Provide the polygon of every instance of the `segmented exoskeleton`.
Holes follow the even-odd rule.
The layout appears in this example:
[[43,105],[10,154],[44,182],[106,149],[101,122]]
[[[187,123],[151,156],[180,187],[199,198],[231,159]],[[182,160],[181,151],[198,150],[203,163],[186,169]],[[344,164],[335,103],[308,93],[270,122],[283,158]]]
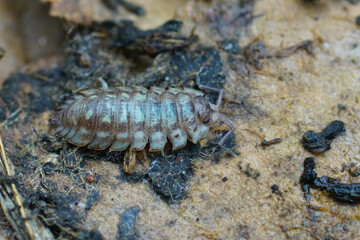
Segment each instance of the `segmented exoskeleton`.
[[[194,143],[204,138],[209,131],[211,126],[221,118],[230,128],[229,132],[219,142],[220,147],[235,129],[232,125],[218,110],[221,103],[223,93],[222,90],[201,85],[197,79],[199,88],[206,91],[218,92],[219,96],[216,105],[209,103],[203,96],[203,92],[193,89],[181,89],[171,88],[167,90],[155,87],[148,90],[142,87],[129,88],[125,87],[89,90],[81,92],[72,99],[68,100],[64,105],[60,106],[52,121],[53,127],[57,135],[78,146],[86,146],[91,149],[101,150],[108,148],[112,151],[122,151],[129,148],[130,152],[142,151],[149,141],[149,151],[162,151],[168,138],[171,142],[174,150],[184,147],[188,139]],[[223,149],[233,154],[229,149]]]

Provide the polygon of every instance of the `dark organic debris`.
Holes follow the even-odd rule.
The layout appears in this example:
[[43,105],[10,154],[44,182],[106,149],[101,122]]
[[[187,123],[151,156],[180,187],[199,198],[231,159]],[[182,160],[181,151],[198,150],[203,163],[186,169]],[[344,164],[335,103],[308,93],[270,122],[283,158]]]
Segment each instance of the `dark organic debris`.
[[[124,152],[114,151],[113,152],[107,151],[103,151],[93,150],[86,148],[79,148],[77,151],[77,152],[80,156],[86,160],[92,160],[96,161],[99,159],[101,159],[103,161],[108,161],[113,162],[119,164],[122,162],[124,156]],[[74,147],[73,145],[72,148]]]
[[294,45],[280,50],[270,50],[266,47],[262,41],[257,39],[256,41],[250,44],[244,48],[244,55],[248,60],[252,62],[256,69],[261,69],[262,67],[260,60],[263,59],[280,58],[284,58],[289,56],[293,54],[299,50],[305,50],[309,55],[314,56],[313,49],[313,42],[309,40],[300,42],[300,43]]
[[118,179],[132,184],[136,184],[148,181],[148,176],[145,172],[141,171],[137,171],[133,173],[130,174],[126,173],[125,172],[121,166],[122,173],[121,175],[116,177]]
[[355,4],[360,2],[360,0],[346,0],[351,4]]
[[40,147],[45,149],[50,152],[60,152],[60,151],[62,148],[62,144],[63,143],[59,142],[59,138],[55,136],[51,135],[47,133],[40,136],[42,137],[38,140],[40,141],[35,144],[40,145]]
[[1,98],[5,105],[0,103],[0,122],[6,120],[10,122],[16,119],[21,110],[26,113],[26,117],[29,117],[29,115],[38,114],[51,109],[55,108],[55,100],[51,97],[56,94],[57,89],[54,85],[55,81],[50,80],[60,72],[53,71],[50,73],[38,72],[43,76],[47,78],[49,82],[40,79],[31,75],[20,73],[13,73],[3,84],[0,93]]
[[[183,87],[195,87],[195,78],[198,73],[199,75],[201,84],[215,88],[222,88],[226,79],[224,73],[222,72],[223,66],[223,62],[218,51],[213,48],[201,48],[190,51],[180,50],[172,54],[168,53],[162,53],[157,56],[154,61],[154,64],[143,73],[135,77],[130,85],[139,85],[147,87],[154,86],[154,85],[165,88],[172,86]],[[215,94],[214,98],[216,101],[217,94]]]
[[343,164],[342,167],[341,172],[348,171],[351,176],[354,177],[359,177],[360,175],[360,167],[357,162],[351,162],[348,164]]
[[[60,67],[60,69],[63,75],[56,80],[61,83],[60,91],[63,95],[63,99],[67,97],[64,93],[69,95],[78,89],[97,88],[96,84],[101,78],[110,85],[108,86],[114,86],[116,82],[120,84],[127,66],[122,55],[117,54],[107,47],[104,47],[104,38],[96,37],[94,27],[89,27],[79,26],[71,30],[71,31],[68,35],[68,41],[69,49],[65,61]],[[62,100],[59,96],[57,100]]]
[[[253,9],[256,1],[250,0],[233,1],[225,0],[227,1],[221,0],[223,1],[211,1],[213,2],[206,13],[205,17],[206,19],[207,29],[211,30],[212,38],[222,40],[226,38],[236,38],[238,39],[242,36],[248,33],[248,27],[256,16],[253,16]],[[199,15],[202,11],[199,9],[193,9],[198,12],[195,13]],[[201,8],[201,5],[197,6]]]
[[[130,66],[124,55],[135,56],[140,57],[143,53],[153,55],[183,48],[197,40],[195,36],[186,37],[181,34],[182,22],[174,20],[170,20],[158,28],[147,30],[141,30],[135,27],[131,21],[122,21],[117,23],[111,22],[102,22],[94,23],[91,27],[83,26],[79,26],[72,29],[68,36],[69,48],[70,49],[64,62],[59,68],[60,76],[56,76],[56,85],[60,82],[57,93],[52,96],[59,97],[60,93],[65,94],[69,95],[77,89],[85,89],[98,87],[99,78],[103,80],[111,87],[118,86],[133,86],[135,82],[127,79],[128,70]],[[147,84],[136,83],[144,87],[153,85],[155,81],[149,78],[140,82],[146,82]],[[159,73],[159,66],[155,60],[152,72]],[[118,49],[125,50],[124,54],[119,54]],[[170,62],[166,62],[166,67],[170,67]],[[179,71],[186,70],[181,65]],[[167,80],[162,77],[161,81]],[[64,94],[63,98],[67,98]]]
[[155,191],[162,196],[164,200],[172,202],[185,196],[190,175],[192,174],[192,159],[200,153],[200,144],[196,144],[188,143],[186,147],[173,152],[169,155],[163,157],[158,155],[153,156],[151,165],[148,171],[148,175],[151,180],[151,184]]
[[147,156],[151,159],[151,166],[145,171],[140,171],[130,174],[124,173],[117,177],[119,179],[134,184],[141,182],[149,181],[154,191],[160,195],[164,201],[172,203],[184,197],[187,191],[189,178],[191,176],[193,167],[192,160],[193,159],[200,155],[201,147],[199,143],[195,144],[188,142],[184,148],[174,151],[165,150],[165,155],[163,156],[158,153],[151,153]]
[[304,148],[314,153],[320,153],[330,149],[330,144],[333,139],[342,134],[346,131],[345,126],[343,122],[338,120],[336,120],[327,125],[326,128],[321,132],[317,133],[311,130],[306,132],[303,136],[302,141]]
[[102,3],[109,8],[113,10],[116,10],[118,5],[120,5],[127,9],[129,11],[135,14],[140,16],[145,15],[146,11],[144,8],[138,5],[128,1],[124,0],[102,0]]
[[[162,156],[158,153],[150,154],[149,157],[151,161],[151,165],[147,171],[136,172],[132,174],[122,174],[117,178],[134,184],[149,180],[155,192],[162,196],[162,199],[168,202],[172,203],[186,196],[189,178],[191,176],[193,167],[192,160],[201,154],[206,156],[211,154],[212,160],[218,162],[224,152],[221,148],[217,148],[218,141],[222,136],[220,132],[218,137],[213,138],[207,143],[207,147],[201,148],[199,143],[193,145],[190,141],[184,148],[174,151],[165,151],[166,156]],[[260,174],[259,172],[254,170],[249,166],[244,171],[247,175],[256,179]],[[225,144],[226,148],[233,149],[235,145],[235,136],[233,135]],[[228,181],[225,176],[221,181]]]
[[82,238],[88,236],[94,236],[91,239],[102,239],[101,234],[95,230],[90,231],[82,228],[81,216],[71,207],[71,204],[75,204],[77,200],[70,195],[64,196],[58,193],[45,193],[38,191],[39,192],[32,193],[26,198],[25,203],[26,207],[32,210],[32,213],[37,215],[49,228],[54,235],[55,236],[60,237],[62,236],[66,238],[72,237],[75,239],[88,239],[90,238]]
[[0,47],[0,59],[2,59],[6,52],[3,48]]
[[[218,144],[221,139],[227,132],[227,130],[222,130],[224,131],[215,131],[214,134],[215,136],[208,140],[206,144],[207,145],[203,147],[201,151],[205,156],[211,156],[211,160],[216,163],[217,163],[221,160],[225,153],[230,155],[230,153],[225,152],[222,148],[218,146]],[[236,152],[236,154],[240,154],[241,153],[235,151],[236,143],[236,136],[233,132],[225,143],[224,141],[223,147],[233,152]]]
[[16,231],[16,235],[11,234],[19,239],[54,239],[53,234],[42,224],[38,218],[33,217],[29,212],[25,211],[26,207],[22,199],[20,194],[23,189],[23,185],[17,171],[16,176],[14,166],[7,156],[1,137],[0,138],[0,182],[1,206],[3,213],[11,227]]
[[304,162],[304,168],[303,173],[300,178],[300,182],[302,186],[302,188],[305,194],[306,199],[309,201],[310,199],[310,185],[308,184],[313,184],[316,178],[317,178],[317,173],[313,170],[315,169],[315,165],[314,158],[310,157],[311,158],[306,158]]
[[276,139],[268,140],[270,141],[264,140],[259,144],[264,147],[267,146],[274,144],[280,143],[282,140],[281,138],[274,138]]
[[238,225],[236,229],[236,230],[238,233],[239,240],[240,239],[250,239],[249,227],[246,225]]
[[303,3],[308,4],[317,4],[321,2],[321,0],[303,0]]
[[92,189],[87,197],[87,201],[85,207],[85,211],[89,211],[94,204],[100,200],[99,192],[97,190],[93,189]]
[[330,193],[334,198],[339,200],[342,201],[352,203],[359,203],[360,201],[360,184],[348,184],[338,183],[340,184],[323,185],[326,187],[326,191]]
[[349,203],[360,203],[360,184],[351,184],[341,183],[337,180],[333,178],[324,176],[319,178],[314,170],[315,168],[315,162],[313,157],[305,158],[304,165],[304,170],[302,176],[301,174],[300,182],[305,195],[306,200],[309,201],[311,197],[310,192],[310,188],[314,188],[327,191],[333,198],[339,201]]
[[138,206],[134,206],[125,210],[122,214],[122,215],[120,219],[120,223],[118,227],[119,236],[118,240],[134,240],[139,239],[138,233],[135,227],[135,223],[136,223],[140,209]]
[[55,171],[56,170],[56,166],[55,164],[51,162],[48,162],[44,164],[42,168],[42,169],[44,173],[44,174],[48,175]]
[[336,120],[327,125],[326,127],[321,133],[324,137],[324,138],[328,140],[332,140],[340,135],[346,131],[344,122],[337,120]]
[[[111,22],[100,22],[94,23],[91,27],[85,26],[78,26],[72,29],[68,35],[69,49],[68,53],[64,62],[59,68],[43,75],[47,77],[50,82],[46,82],[55,92],[51,96],[55,99],[60,100],[61,94],[63,99],[77,90],[92,88],[97,88],[99,79],[104,80],[110,87],[119,86],[131,86],[135,84],[127,79],[126,75],[129,68],[129,61],[125,60],[124,54],[119,54],[118,49],[124,50],[130,56],[141,56],[142,53],[153,55],[173,50],[179,50],[187,46],[196,40],[195,36],[186,37],[181,34],[182,22],[174,20],[170,20],[158,28],[147,30],[141,30],[135,27],[131,21],[122,21],[117,23]],[[159,66],[154,66],[159,73]],[[153,81],[146,86],[152,86]],[[51,72],[52,76],[48,76]],[[166,80],[163,77],[162,81]]]
[[356,16],[355,22],[357,26],[360,26],[360,16],[358,16],[357,18]]
[[62,163],[66,170],[64,171],[69,172],[69,171],[76,172],[76,174],[79,168],[84,166],[84,155],[81,154],[82,149],[77,150],[72,146],[63,141],[63,149],[61,153],[61,155]]
[[261,69],[262,67],[260,60],[266,58],[264,57],[270,55],[264,44],[263,42],[258,40],[253,43],[250,44],[244,48],[244,54],[245,58],[249,60],[257,69]]
[[261,175],[259,171],[255,169],[254,169],[250,166],[250,162],[249,164],[248,162],[244,168],[243,164],[241,160],[238,164],[238,166],[241,172],[245,173],[247,176],[253,178],[253,179],[257,179]]
[[58,188],[56,184],[52,181],[44,177],[41,182],[42,186],[44,187],[51,193],[57,192]]
[[349,172],[353,177],[357,177],[360,176],[360,167],[358,166],[354,167],[350,169],[349,168]]
[[[85,187],[85,185],[97,182],[101,179],[101,175],[92,172],[84,169],[85,165],[87,161],[99,161],[100,159],[103,161],[110,161],[115,163],[120,164],[123,159],[124,153],[116,151],[113,152],[92,150],[85,147],[83,148],[79,148],[65,142],[61,154],[61,161],[56,169],[70,176],[76,185]],[[90,197],[94,196],[95,192],[90,192]]]
[[20,186],[19,185],[18,181],[16,177],[10,176],[0,173],[0,184],[6,183],[7,184],[15,184],[16,186]]
[[135,27],[131,21],[123,21],[116,23],[108,21],[95,24],[93,31],[99,32],[107,36],[108,42],[108,47],[113,48],[124,49],[141,53],[147,53],[153,55],[155,55],[161,52],[183,48],[189,45],[197,40],[197,37],[192,35],[188,37],[181,34],[182,22],[175,20],[170,20],[159,27],[155,29],[145,30],[141,30]]
[[278,185],[275,184],[271,186],[271,189],[273,193],[280,191],[279,190],[279,189]]
[[103,240],[105,239],[102,235],[98,230],[84,230],[80,233],[79,238],[81,240]]

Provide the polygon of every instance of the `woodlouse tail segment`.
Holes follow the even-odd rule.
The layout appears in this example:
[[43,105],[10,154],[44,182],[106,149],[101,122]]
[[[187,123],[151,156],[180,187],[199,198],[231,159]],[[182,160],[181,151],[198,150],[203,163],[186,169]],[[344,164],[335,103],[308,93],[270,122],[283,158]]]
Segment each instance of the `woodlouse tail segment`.
[[77,101],[83,98],[83,95],[76,94],[78,95],[75,95],[71,98],[67,99],[64,103],[58,106],[57,109],[52,115],[50,119],[50,128],[54,130],[55,134],[61,137],[65,135],[69,130],[69,129],[64,126],[62,122],[62,117],[65,110],[76,101]]
[[220,114],[219,115],[221,120],[229,127],[229,131],[225,134],[218,144],[223,150],[235,157],[237,157],[234,152],[233,152],[229,149],[223,146],[223,145],[225,142],[231,135],[234,132],[235,128],[232,124],[224,115]]

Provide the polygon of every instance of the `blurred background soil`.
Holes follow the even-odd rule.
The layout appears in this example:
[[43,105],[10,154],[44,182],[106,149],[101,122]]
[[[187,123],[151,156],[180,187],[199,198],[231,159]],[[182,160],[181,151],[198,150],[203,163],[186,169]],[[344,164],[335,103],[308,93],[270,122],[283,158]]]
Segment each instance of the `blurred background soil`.
[[[6,91],[2,91],[0,97],[6,103],[0,105],[0,133],[9,156],[15,166],[17,177],[24,195],[55,193],[70,204],[63,208],[77,216],[79,228],[96,230],[106,239],[360,239],[359,205],[342,203],[334,200],[324,191],[312,190],[311,205],[306,201],[299,182],[305,157],[316,157],[316,171],[319,176],[330,176],[346,183],[360,183],[360,178],[349,172],[350,167],[357,166],[360,160],[360,25],[355,19],[360,16],[360,3],[356,1],[336,0],[303,1],[297,0],[229,0],[177,1],[162,0],[130,1],[146,9],[145,15],[137,14],[121,5],[111,9],[103,1],[65,0],[27,1],[0,1],[0,45],[6,52],[0,63],[0,83]],[[221,111],[229,117],[236,127],[235,136],[235,157],[223,154],[216,158],[205,147],[202,153],[189,156],[180,152],[176,156],[191,160],[191,168],[178,199],[172,199],[154,185],[156,177],[139,175],[129,176],[123,173],[120,155],[101,154],[81,162],[81,168],[74,171],[66,164],[44,175],[44,165],[51,163],[58,166],[64,155],[61,149],[78,150],[70,147],[63,148],[61,141],[49,134],[49,118],[61,97],[83,87],[98,87],[96,81],[85,80],[99,77],[105,70],[110,76],[109,85],[116,86],[149,81],[148,86],[155,85],[168,86],[165,76],[173,76],[169,84],[187,83],[203,59],[208,68],[221,62],[216,71],[203,73],[222,77],[226,97]],[[95,39],[87,49],[104,48],[103,52],[89,51],[90,64],[101,63],[101,71],[87,75],[72,63],[75,41],[87,41],[86,36],[105,32],[121,38],[123,32],[115,33],[110,30],[130,25],[101,25],[105,20],[116,24],[121,20],[131,20],[138,29],[134,32],[145,39],[123,47],[104,45]],[[334,119],[345,122],[346,132],[332,142],[330,150],[320,154],[313,154],[305,150],[301,143],[302,135],[309,130],[320,131]],[[157,28],[172,18],[183,22],[179,37],[169,30],[170,37]],[[1,212],[0,236],[10,240],[16,235]],[[170,65],[178,58],[184,58],[195,67],[182,75],[175,70],[179,65]],[[171,39],[172,46],[146,45],[160,36]],[[261,147],[261,141],[281,138],[281,143]],[[84,30],[73,31],[79,24]],[[55,236],[61,232],[58,228],[53,231]],[[87,64],[85,56],[79,63]],[[153,28],[156,33],[144,33]],[[34,103],[44,105],[40,110]],[[71,32],[78,34],[71,40]],[[198,37],[195,42],[190,36]]]

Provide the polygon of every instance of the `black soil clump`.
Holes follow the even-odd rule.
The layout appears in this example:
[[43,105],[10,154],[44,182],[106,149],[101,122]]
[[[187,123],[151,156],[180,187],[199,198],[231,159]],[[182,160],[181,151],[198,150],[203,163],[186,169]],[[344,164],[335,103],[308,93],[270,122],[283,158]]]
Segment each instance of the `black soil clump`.
[[173,152],[171,154],[165,156],[157,155],[151,158],[152,162],[150,167],[148,171],[148,175],[151,181],[151,184],[157,194],[158,193],[165,201],[170,202],[170,203],[182,198],[186,195],[186,190],[187,192],[189,178],[192,174],[193,165],[191,160],[199,154],[201,149],[200,144],[196,144],[188,143],[186,147]]
[[[227,130],[222,130],[224,131],[215,131],[214,136],[210,139],[207,141],[206,146],[204,146],[201,150],[201,151],[204,156],[208,156],[211,158],[212,162],[216,163],[220,162],[223,157],[228,156],[232,156],[228,153],[224,151],[218,144],[222,138],[227,132]],[[238,155],[240,155],[240,153],[235,151],[236,143],[236,137],[235,133],[232,133],[228,139],[224,142],[223,147],[230,150],[231,151]]]
[[341,183],[336,179],[329,177],[325,176],[321,177],[317,177],[317,173],[314,171],[315,167],[315,160],[313,157],[305,158],[304,165],[304,170],[302,176],[301,174],[300,182],[306,198],[309,202],[311,197],[310,192],[310,188],[314,188],[327,191],[332,197],[338,201],[348,203],[360,203],[360,184],[358,183],[351,184]]
[[330,145],[331,141],[346,131],[345,126],[345,125],[342,121],[336,120],[327,125],[326,128],[321,132],[317,133],[311,130],[306,132],[303,136],[302,141],[304,148],[311,152],[316,153],[321,153],[331,148]]
[[95,31],[104,33],[109,36],[107,44],[111,48],[124,49],[129,51],[133,51],[139,54],[143,54],[146,53],[150,55],[155,55],[161,52],[179,49],[181,49],[193,43],[198,39],[194,36],[185,36],[181,34],[182,22],[175,20],[170,20],[159,27],[155,29],[145,30],[141,30],[134,26],[131,21],[122,21],[118,23],[108,21],[108,22],[95,23],[93,27]]
[[118,226],[118,230],[119,236],[118,240],[135,240],[140,239],[138,233],[137,229],[135,228],[135,224],[137,220],[140,209],[137,205],[133,207],[129,208],[124,211],[121,216],[119,225]]
[[31,74],[17,73],[12,74],[4,83],[0,92],[1,99],[5,103],[0,105],[0,122],[4,121],[13,122],[21,112],[25,112],[26,116],[24,120],[27,120],[29,116],[34,116],[41,113],[54,109],[57,99],[52,96],[57,96],[58,89],[56,86],[56,80],[61,74],[58,68],[54,68],[49,72],[43,71],[39,71]]
[[70,195],[66,196],[62,194],[58,193],[46,193],[39,191],[32,193],[31,192],[25,200],[25,206],[31,210],[33,214],[35,214],[40,217],[46,226],[48,226],[51,231],[55,237],[61,238],[84,239],[103,239],[102,235],[96,230],[87,230],[82,227],[82,218],[80,214],[76,211],[75,211],[73,206],[77,204],[77,199]]

